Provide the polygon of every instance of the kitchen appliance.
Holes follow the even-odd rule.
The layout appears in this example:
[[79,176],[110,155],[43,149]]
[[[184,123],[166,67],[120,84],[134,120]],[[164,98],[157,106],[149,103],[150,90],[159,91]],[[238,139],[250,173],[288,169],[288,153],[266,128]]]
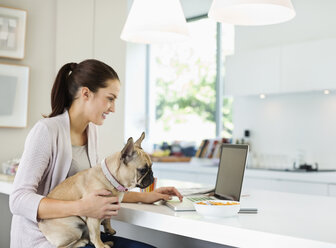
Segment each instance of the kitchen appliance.
[[336,169],[319,169],[318,163],[313,164],[315,165],[304,163],[297,166],[295,162],[293,164],[293,168],[291,169],[285,169],[282,171],[297,172],[335,172],[336,170]]
[[313,164],[315,165],[304,163],[297,166],[295,162],[293,164],[293,168],[279,169],[271,168],[266,170],[277,171],[294,172],[300,172],[304,173],[309,172],[307,173],[320,172],[336,172],[336,169],[319,169],[318,163]]
[[318,163],[316,163],[313,165],[308,164],[306,163],[302,164],[297,167],[295,161],[293,164],[293,169],[296,170],[311,171],[318,171]]

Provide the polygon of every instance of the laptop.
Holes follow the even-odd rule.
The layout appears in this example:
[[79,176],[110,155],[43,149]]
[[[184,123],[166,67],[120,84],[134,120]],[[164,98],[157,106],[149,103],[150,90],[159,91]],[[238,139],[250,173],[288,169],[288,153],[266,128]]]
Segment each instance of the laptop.
[[174,200],[166,201],[165,204],[169,207],[175,211],[193,211],[195,210],[193,202],[197,201],[206,200],[213,200],[217,199],[224,200],[231,200],[240,201],[242,187],[248,152],[248,145],[221,144],[221,148],[220,161],[219,163],[216,182],[214,191],[212,197],[206,194],[202,194],[189,196],[184,196],[182,203],[178,200]]

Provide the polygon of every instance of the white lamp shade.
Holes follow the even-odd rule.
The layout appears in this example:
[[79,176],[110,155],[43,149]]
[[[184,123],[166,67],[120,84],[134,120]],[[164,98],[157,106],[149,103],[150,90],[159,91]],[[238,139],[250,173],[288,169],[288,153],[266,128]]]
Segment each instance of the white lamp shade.
[[188,37],[188,30],[186,21],[179,0],[134,0],[134,1],[125,24],[120,37],[123,40],[131,42],[149,44],[182,41],[186,40]]
[[284,22],[294,18],[296,13],[290,0],[214,0],[211,6],[208,14],[209,18],[213,19],[219,22],[229,23],[236,25],[263,25],[274,24]]

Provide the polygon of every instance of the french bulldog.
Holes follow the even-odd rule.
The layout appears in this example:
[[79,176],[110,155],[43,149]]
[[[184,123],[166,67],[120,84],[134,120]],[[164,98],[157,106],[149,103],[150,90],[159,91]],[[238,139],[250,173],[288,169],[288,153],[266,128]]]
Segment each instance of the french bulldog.
[[[63,200],[77,200],[94,191],[104,189],[111,191],[113,196],[118,196],[120,202],[121,202],[125,192],[135,187],[145,188],[152,184],[154,180],[152,169],[152,163],[150,157],[141,147],[141,143],[146,135],[143,132],[141,136],[135,143],[130,137],[122,151],[107,157],[99,164],[89,169],[79,172],[73,176],[69,177],[52,190],[47,196],[49,198]],[[105,220],[82,216],[72,216],[70,217],[40,220],[38,224],[41,231],[45,236],[49,242],[57,247],[80,247],[84,246],[90,242],[97,248],[108,248],[113,246],[113,242],[109,242],[103,243],[100,237],[100,225],[103,225],[105,233],[115,234],[115,230],[110,226],[110,220],[106,219]]]

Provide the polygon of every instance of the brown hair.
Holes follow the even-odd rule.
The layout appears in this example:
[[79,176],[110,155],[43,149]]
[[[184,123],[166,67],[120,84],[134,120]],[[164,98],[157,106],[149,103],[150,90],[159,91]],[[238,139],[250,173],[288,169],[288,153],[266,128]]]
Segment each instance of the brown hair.
[[51,101],[52,113],[47,117],[52,117],[63,113],[65,109],[68,109],[71,105],[75,98],[78,90],[81,87],[87,87],[91,91],[95,93],[99,88],[103,88],[107,87],[106,81],[110,79],[119,81],[119,78],[117,74],[111,67],[104,63],[100,61],[93,59],[88,59],[78,64],[76,63],[68,63],[63,66],[59,71],[57,75],[52,89],[51,96]]

